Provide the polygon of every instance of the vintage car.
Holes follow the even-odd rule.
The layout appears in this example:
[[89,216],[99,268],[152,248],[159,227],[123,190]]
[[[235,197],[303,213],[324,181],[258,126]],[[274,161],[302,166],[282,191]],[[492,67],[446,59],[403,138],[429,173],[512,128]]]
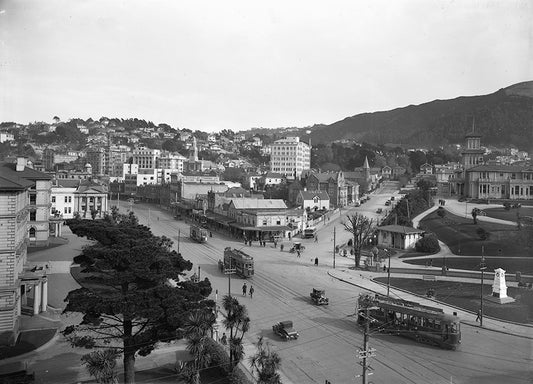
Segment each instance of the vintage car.
[[297,339],[300,335],[293,329],[293,325],[292,321],[282,321],[273,325],[272,328],[274,332],[286,340]]
[[329,304],[329,300],[325,295],[325,290],[321,289],[313,288],[313,290],[310,294],[310,296],[314,304],[319,305],[327,305]]

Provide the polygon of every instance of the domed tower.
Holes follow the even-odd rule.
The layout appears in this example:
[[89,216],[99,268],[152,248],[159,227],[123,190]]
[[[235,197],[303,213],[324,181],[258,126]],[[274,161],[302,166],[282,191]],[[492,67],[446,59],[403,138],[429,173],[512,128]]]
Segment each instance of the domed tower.
[[86,163],[84,167],[85,168],[85,172],[89,174],[92,174],[92,167],[90,163]]

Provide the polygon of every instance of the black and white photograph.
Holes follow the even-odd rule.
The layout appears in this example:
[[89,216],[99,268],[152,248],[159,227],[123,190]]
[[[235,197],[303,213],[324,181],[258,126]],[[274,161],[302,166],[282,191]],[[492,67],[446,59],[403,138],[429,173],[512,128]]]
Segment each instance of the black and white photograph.
[[178,0],[0,0],[0,384],[166,384],[532,384],[533,376],[533,2],[526,0],[344,0],[322,1]]

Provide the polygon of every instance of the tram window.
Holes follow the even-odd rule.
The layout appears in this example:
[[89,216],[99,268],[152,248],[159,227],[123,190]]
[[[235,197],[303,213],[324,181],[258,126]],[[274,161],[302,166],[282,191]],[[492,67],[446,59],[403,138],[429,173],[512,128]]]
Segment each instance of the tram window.
[[456,333],[457,331],[457,325],[456,323],[452,323],[451,326],[451,331],[452,333]]

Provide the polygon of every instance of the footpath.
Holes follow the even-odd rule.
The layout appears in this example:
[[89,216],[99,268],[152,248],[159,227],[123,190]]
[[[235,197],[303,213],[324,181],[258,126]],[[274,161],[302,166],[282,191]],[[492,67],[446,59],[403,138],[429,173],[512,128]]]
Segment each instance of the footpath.
[[[448,270],[447,276],[442,276],[440,268],[405,263],[410,258],[402,258],[391,256],[390,261],[390,275],[396,278],[407,278],[424,280],[424,276],[432,275],[439,281],[449,281],[479,284],[480,280],[475,271]],[[343,267],[329,270],[327,274],[336,279],[372,292],[387,295],[387,285],[374,280],[379,277],[387,277],[387,272],[373,272]],[[476,320],[477,314],[428,297],[414,294],[397,288],[389,287],[389,294],[394,297],[417,302],[423,305],[438,307],[442,308],[446,313],[456,313],[461,318],[461,322],[473,326],[481,326]],[[526,325],[485,316],[483,318],[483,328],[493,331],[505,333],[527,338],[533,339],[533,325]],[[455,200],[446,200],[444,208],[451,213],[459,216],[472,217],[468,211],[474,208],[484,209],[492,207],[500,207],[501,205],[462,203]],[[441,248],[441,252],[425,257],[435,259],[455,256],[445,244],[439,241]],[[413,227],[418,227],[421,219],[437,209],[439,205],[435,205],[413,219]],[[516,225],[516,223],[484,216],[478,216],[479,221],[488,221],[508,225]],[[517,283],[508,281],[506,286],[516,286]],[[486,280],[486,284],[492,284],[491,277]],[[465,276],[474,275],[473,277],[461,277]],[[353,257],[347,256],[353,261]]]

